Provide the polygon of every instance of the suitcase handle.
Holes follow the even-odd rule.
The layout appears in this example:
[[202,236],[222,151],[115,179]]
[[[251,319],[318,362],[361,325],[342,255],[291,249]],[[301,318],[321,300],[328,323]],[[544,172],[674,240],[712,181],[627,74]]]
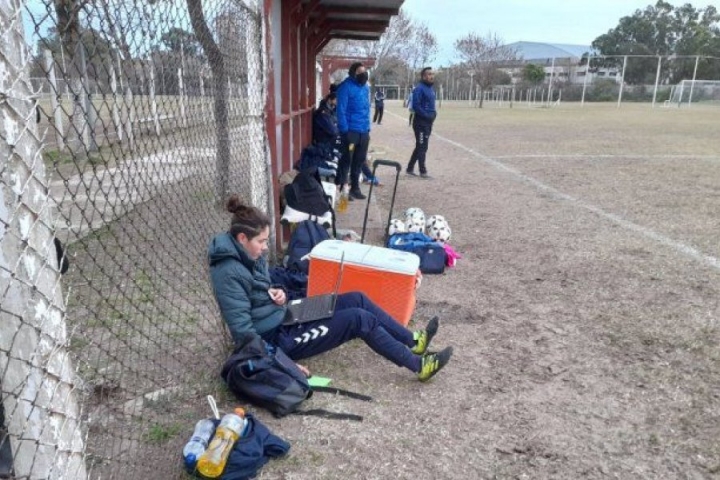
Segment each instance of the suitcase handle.
[[[383,238],[383,243],[386,243],[388,227],[392,217],[392,213],[394,206],[400,172],[402,171],[402,165],[398,162],[390,160],[378,159],[373,162],[373,168],[372,173],[374,177],[377,169],[379,165],[394,167],[396,171],[396,176],[388,219],[388,226],[386,226]],[[371,182],[367,200],[362,232],[360,243],[364,243],[368,217],[370,200],[373,190],[374,182]]]
[[378,159],[373,162],[373,169],[377,168],[378,165],[383,165],[393,167],[395,168],[397,172],[401,172],[402,168],[401,164],[399,162],[388,160]]

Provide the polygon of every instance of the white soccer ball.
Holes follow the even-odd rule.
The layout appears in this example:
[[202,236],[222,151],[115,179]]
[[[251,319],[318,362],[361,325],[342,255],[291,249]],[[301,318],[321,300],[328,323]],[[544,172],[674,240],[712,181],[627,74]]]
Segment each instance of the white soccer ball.
[[420,222],[412,222],[408,224],[407,225],[407,231],[413,233],[424,233],[424,224]]
[[405,223],[401,220],[397,219],[392,219],[388,228],[388,235],[394,235],[394,234],[407,232],[407,228]]
[[436,221],[432,226],[428,228],[428,235],[435,240],[441,243],[444,243],[450,240],[451,234],[451,230],[447,222],[443,221]]
[[411,207],[405,211],[405,222],[408,232],[419,233],[424,233],[425,229],[425,216],[423,211],[419,208],[415,207]]
[[434,224],[439,222],[445,224],[447,224],[445,217],[441,215],[430,215],[426,220],[426,224],[425,224],[427,231],[430,231],[430,229]]

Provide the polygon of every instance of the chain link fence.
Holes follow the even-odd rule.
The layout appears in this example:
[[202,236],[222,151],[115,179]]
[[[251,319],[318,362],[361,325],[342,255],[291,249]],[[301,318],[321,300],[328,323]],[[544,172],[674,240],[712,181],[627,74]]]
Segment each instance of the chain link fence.
[[[504,78],[503,83],[484,88],[474,82],[470,71],[453,66],[439,71],[436,77],[436,90],[439,99],[453,101],[466,101],[468,105],[476,107],[551,106],[562,102],[593,103],[645,103],[660,107],[684,107],[715,108],[720,107],[720,57],[697,55],[682,56],[618,55],[614,56],[595,56],[579,59],[575,58],[536,60],[530,62],[542,68],[546,77],[538,83],[532,83],[523,78],[524,63],[498,69],[497,77]],[[403,87],[403,98],[407,99],[409,88]]]
[[90,478],[180,478],[180,452],[197,419],[207,416],[206,394],[226,395],[217,373],[230,343],[221,322],[207,279],[206,245],[213,234],[227,227],[228,217],[221,207],[229,193],[235,193],[272,214],[270,167],[264,125],[265,79],[262,5],[255,0],[200,0],[147,2],[136,0],[38,0],[0,2],[0,343],[0,476],[23,479]]

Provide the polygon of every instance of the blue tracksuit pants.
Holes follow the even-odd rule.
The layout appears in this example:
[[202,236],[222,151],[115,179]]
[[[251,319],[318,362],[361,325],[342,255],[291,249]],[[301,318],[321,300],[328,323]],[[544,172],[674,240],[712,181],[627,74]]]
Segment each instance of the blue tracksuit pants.
[[402,326],[362,293],[355,292],[338,295],[334,314],[331,318],[297,325],[281,326],[265,335],[267,341],[280,347],[292,359],[296,361],[326,352],[356,338],[361,338],[374,351],[399,366],[405,367],[414,372],[419,372],[421,367],[421,357],[412,353],[410,349],[415,345],[413,333]]

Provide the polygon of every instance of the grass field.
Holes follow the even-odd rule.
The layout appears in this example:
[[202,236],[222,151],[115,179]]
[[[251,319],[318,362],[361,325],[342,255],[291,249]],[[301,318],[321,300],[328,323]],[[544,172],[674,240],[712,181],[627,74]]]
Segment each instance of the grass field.
[[[429,384],[419,384],[411,374],[389,364],[358,342],[309,361],[311,370],[334,378],[337,385],[374,396],[374,404],[316,397],[309,405],[366,415],[361,424],[297,417],[278,420],[262,416],[275,432],[294,443],[291,457],[266,466],[262,479],[405,478],[409,479],[504,478],[540,479],[613,478],[715,478],[720,472],[720,304],[720,246],[716,238],[720,225],[720,141],[717,109],[651,109],[647,106],[562,105],[557,108],[476,109],[446,103],[439,113],[427,155],[431,181],[401,176],[395,217],[411,205],[445,215],[454,231],[451,243],[463,256],[457,267],[440,276],[426,276],[418,294],[416,325],[437,313],[443,320],[433,346],[455,345],[454,361]],[[390,101],[382,125],[373,128],[371,145],[405,164],[414,145],[406,110]],[[380,189],[379,202],[387,209],[391,188]],[[389,185],[390,171],[380,174]]]

